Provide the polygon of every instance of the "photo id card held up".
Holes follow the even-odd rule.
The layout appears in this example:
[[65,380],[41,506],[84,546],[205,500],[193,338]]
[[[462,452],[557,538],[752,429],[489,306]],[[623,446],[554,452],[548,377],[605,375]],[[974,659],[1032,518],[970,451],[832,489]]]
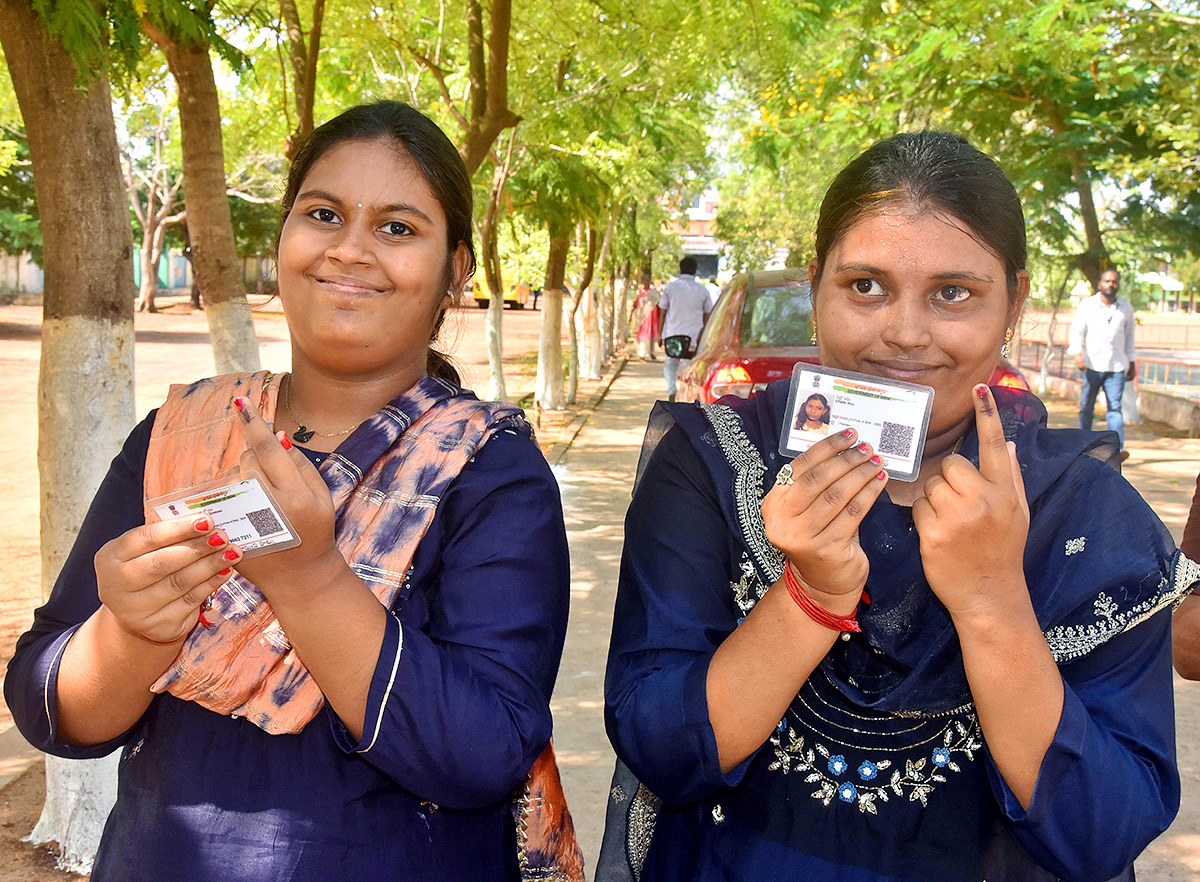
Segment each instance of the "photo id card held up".
[[151,500],[150,504],[157,515],[164,520],[189,515],[207,515],[212,517],[216,527],[225,531],[231,544],[237,545],[243,551],[243,559],[261,554],[288,549],[300,545],[301,541],[278,505],[260,480],[252,474],[245,476],[233,475],[211,481]]
[[931,387],[833,369],[801,362],[794,367],[785,419],[780,438],[780,454],[795,457],[829,435],[851,428],[857,431],[860,441],[871,445],[890,477],[903,481],[915,481],[919,471],[934,395]]

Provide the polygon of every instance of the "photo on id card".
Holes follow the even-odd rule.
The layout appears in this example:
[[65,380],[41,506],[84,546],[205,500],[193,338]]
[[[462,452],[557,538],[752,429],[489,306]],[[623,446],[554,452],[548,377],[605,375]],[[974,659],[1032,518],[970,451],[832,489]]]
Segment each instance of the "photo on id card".
[[793,370],[785,421],[781,432],[780,451],[783,456],[795,457],[827,436],[852,428],[857,431],[860,441],[871,445],[890,477],[903,481],[914,482],[919,471],[935,391],[930,387],[829,368],[801,362]]

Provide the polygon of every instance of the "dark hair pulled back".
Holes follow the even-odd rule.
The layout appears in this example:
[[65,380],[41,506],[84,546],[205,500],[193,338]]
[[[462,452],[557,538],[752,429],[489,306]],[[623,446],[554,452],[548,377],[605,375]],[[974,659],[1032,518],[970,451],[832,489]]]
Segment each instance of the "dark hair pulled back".
[[[347,141],[386,141],[401,149],[417,168],[435,196],[446,218],[447,230],[447,258],[442,285],[448,289],[453,280],[451,258],[460,243],[465,244],[469,254],[469,278],[476,270],[476,257],[472,234],[473,194],[470,178],[460,155],[451,141],[433,121],[409,105],[395,101],[381,101],[350,108],[317,128],[302,142],[290,167],[282,205],[282,221],[286,221],[305,178],[315,163],[333,148]],[[458,385],[463,384],[460,375],[447,356],[430,347],[426,369],[428,374]],[[442,311],[432,334],[437,335],[446,315]]]
[[897,134],[874,144],[847,165],[835,178],[822,201],[816,232],[816,281],[820,277],[827,255],[860,217],[887,204],[908,203],[918,210],[940,211],[962,222],[977,239],[1004,261],[1010,304],[1017,297],[1018,271],[1025,269],[1027,255],[1025,227],[1021,203],[1013,185],[995,160],[969,144],[965,138],[948,132],[930,131]]

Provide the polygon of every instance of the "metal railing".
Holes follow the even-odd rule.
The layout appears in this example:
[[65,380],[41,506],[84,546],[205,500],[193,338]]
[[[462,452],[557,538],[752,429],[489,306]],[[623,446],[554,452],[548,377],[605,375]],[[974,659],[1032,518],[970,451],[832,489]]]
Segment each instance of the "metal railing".
[[[1166,359],[1138,357],[1137,362],[1137,384],[1157,388],[1168,393],[1200,402],[1200,364]],[[1036,382],[1048,344],[1042,342],[1024,341],[1017,352],[1017,364],[1031,384],[1036,386]],[[1048,375],[1078,381],[1079,373],[1072,356],[1067,355],[1067,345],[1062,343],[1049,344],[1050,351]]]

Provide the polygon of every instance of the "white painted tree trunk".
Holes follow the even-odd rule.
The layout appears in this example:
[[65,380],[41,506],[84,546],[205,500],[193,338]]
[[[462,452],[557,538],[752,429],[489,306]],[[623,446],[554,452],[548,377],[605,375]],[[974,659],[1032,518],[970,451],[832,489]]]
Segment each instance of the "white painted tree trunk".
[[630,337],[628,292],[630,285],[630,276],[626,275],[618,280],[614,287],[616,326],[614,337],[614,346],[619,347]]
[[[134,342],[132,322],[80,316],[43,320],[38,395],[38,459],[41,494],[41,530],[42,596],[48,597],[94,495],[113,458],[134,423],[133,356]],[[29,837],[35,843],[58,842],[60,865],[75,872],[89,872],[107,816],[116,796],[116,765],[118,752],[102,760],[76,761],[47,757],[47,797],[41,817]]]
[[581,375],[588,379],[599,380],[602,375],[604,356],[601,346],[599,307],[595,284],[587,288],[586,297],[582,307],[582,338],[583,342],[581,364]]
[[502,335],[503,297],[495,293],[491,298],[486,319],[486,338],[488,351],[489,373],[487,396],[488,400],[505,400],[508,396],[503,372],[502,353]]
[[562,368],[562,310],[563,290],[559,288],[545,288],[542,297],[542,322],[539,340],[539,352],[535,391],[535,399],[541,408],[551,410],[563,409],[566,400]]
[[260,367],[258,341],[254,331],[252,316],[248,303],[244,297],[218,302],[207,302],[205,308],[214,358],[216,374],[258,371]]
[[606,362],[614,355],[615,314],[614,289],[613,277],[610,273],[599,297],[600,307],[600,329],[601,359]]

